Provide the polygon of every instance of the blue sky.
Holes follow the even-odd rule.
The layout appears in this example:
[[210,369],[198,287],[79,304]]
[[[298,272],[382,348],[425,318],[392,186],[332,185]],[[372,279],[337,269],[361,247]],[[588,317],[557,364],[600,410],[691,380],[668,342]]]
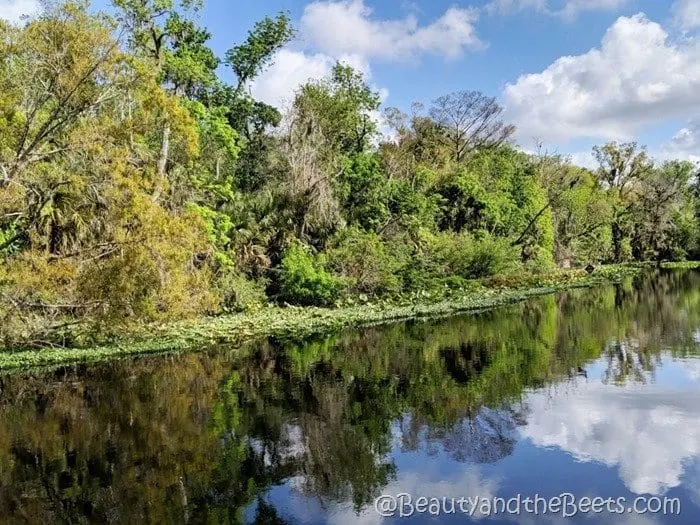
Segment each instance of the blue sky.
[[[605,73],[626,78],[626,89],[656,84],[665,76],[663,60],[673,56],[674,46],[682,46],[678,52],[691,69],[694,56],[700,59],[693,36],[700,21],[700,0],[549,0],[460,0],[405,1],[397,0],[357,0],[234,2],[233,6],[221,0],[210,0],[201,17],[214,36],[213,46],[220,52],[242,39],[255,21],[281,10],[289,11],[300,33],[296,39],[252,91],[278,105],[281,93],[290,93],[300,80],[320,74],[329,64],[318,64],[320,57],[344,59],[363,68],[375,86],[389,92],[384,104],[408,110],[413,101],[429,102],[440,95],[462,89],[476,89],[499,98],[520,130],[516,139],[527,150],[540,140],[550,149],[573,154],[579,162],[590,163],[590,146],[608,140],[638,140],[648,145],[654,155],[693,158],[700,153],[700,127],[693,117],[700,115],[700,83],[697,95],[688,93],[682,96],[670,88],[668,109],[662,101],[633,104],[627,109],[620,96],[609,95],[610,117],[619,119],[619,125],[600,124],[600,133],[595,119],[568,127],[566,120],[576,121],[570,110],[555,111],[551,102],[538,107],[537,100],[547,96],[544,86],[517,84],[522,75],[543,73],[562,56],[580,57],[601,46],[606,34],[614,31],[628,41],[646,42],[655,30],[667,33],[664,41],[655,40],[646,56],[636,56],[634,49],[610,49],[610,55],[628,52],[628,57],[571,66],[571,75],[564,73],[552,80],[566,86],[570,75],[585,77],[589,68],[592,82],[605,82]],[[442,36],[431,43],[405,43],[411,36],[436,26],[440,20],[457,11],[468,13],[468,31],[438,27]],[[505,94],[508,85],[534,103],[532,108],[527,100],[517,105]],[[695,98],[682,107],[674,107],[673,99]],[[700,81],[697,64],[695,70],[679,73]],[[641,12],[645,15],[627,29],[620,21],[631,21]],[[380,48],[416,48],[393,54]],[[609,114],[604,104],[592,113]],[[588,87],[589,98],[597,95],[597,87]],[[557,100],[557,85],[549,86]],[[562,92],[564,103],[572,96]],[[581,103],[582,113],[591,110]],[[681,142],[676,135],[685,131]],[[542,112],[552,114],[537,119]]]
[[[645,12],[652,20],[661,21],[670,18],[670,0],[636,0],[627,2],[620,9],[600,10],[585,12],[572,21],[564,21],[531,9],[505,16],[482,15],[475,25],[478,36],[488,46],[484,51],[466,52],[457,60],[446,60],[439,56],[425,56],[417,63],[377,63],[372,66],[373,80],[391,91],[391,104],[408,106],[414,99],[430,99],[455,89],[477,89],[497,95],[506,83],[511,82],[522,74],[543,70],[560,56],[581,54],[598,45],[607,28],[620,16]],[[202,14],[202,21],[213,34],[213,46],[220,52],[244,38],[249,28],[259,19],[283,10],[289,11],[298,27],[306,7],[315,2],[300,0],[265,0],[258,2],[237,1],[209,0]],[[402,19],[411,15],[416,16],[420,25],[428,25],[454,6],[483,9],[489,2],[485,0],[470,1],[434,0],[415,2],[396,0],[366,0],[363,4],[372,10],[371,19],[381,21]],[[341,4],[344,2],[316,2]]]
[[[199,22],[213,33],[212,46],[220,56],[235,43],[241,42],[256,21],[283,10],[289,11],[299,34],[251,88],[254,95],[268,102],[283,106],[300,82],[326,74],[338,58],[363,70],[372,84],[384,94],[384,104],[408,110],[413,100],[429,104],[433,98],[456,90],[475,89],[498,98],[506,109],[506,117],[518,126],[517,143],[530,150],[538,138],[548,149],[573,154],[577,162],[590,163],[590,146],[609,140],[640,140],[658,158],[681,157],[700,161],[700,0],[262,0],[257,2],[238,0],[207,0]],[[12,17],[24,7],[35,5],[37,0],[0,0],[0,16]]]

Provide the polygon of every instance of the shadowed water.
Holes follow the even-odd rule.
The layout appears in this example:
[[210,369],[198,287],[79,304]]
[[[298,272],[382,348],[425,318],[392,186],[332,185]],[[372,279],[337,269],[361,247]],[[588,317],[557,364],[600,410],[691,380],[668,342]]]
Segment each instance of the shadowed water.
[[[425,523],[624,523],[629,524],[700,523],[700,271],[662,271],[616,286],[572,291],[481,314],[350,331],[333,338],[296,344],[268,341],[240,350],[219,349],[190,355],[141,358],[91,366],[72,366],[49,372],[0,376],[0,523]],[[639,495],[679,498],[681,515],[586,513],[565,518],[558,514],[482,515],[415,513],[409,518],[379,516],[373,503],[381,494],[435,497],[550,497],[565,492],[582,496],[635,500]]]

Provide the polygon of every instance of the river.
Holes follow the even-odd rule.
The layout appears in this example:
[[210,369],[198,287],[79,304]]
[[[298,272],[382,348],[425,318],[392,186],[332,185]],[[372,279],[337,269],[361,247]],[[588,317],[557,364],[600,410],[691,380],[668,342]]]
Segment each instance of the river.
[[241,349],[213,348],[190,354],[136,358],[0,376],[0,523],[192,523],[551,523],[700,524],[700,271],[662,271],[651,272],[619,285],[566,292],[483,313],[350,330],[333,337],[300,342],[261,341]]

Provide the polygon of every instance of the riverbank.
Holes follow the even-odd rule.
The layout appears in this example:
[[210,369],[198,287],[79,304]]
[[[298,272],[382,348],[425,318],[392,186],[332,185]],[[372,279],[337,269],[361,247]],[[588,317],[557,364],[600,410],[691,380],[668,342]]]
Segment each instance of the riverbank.
[[[411,299],[411,304],[405,304],[406,300],[389,303],[369,303],[340,308],[284,307],[270,307],[254,313],[228,315],[160,326],[150,326],[140,332],[108,345],[90,348],[51,348],[36,350],[0,351],[0,371],[18,370],[78,363],[102,361],[127,356],[193,351],[218,344],[237,346],[261,337],[276,337],[282,339],[301,339],[314,335],[334,332],[347,327],[358,327],[418,318],[436,317],[466,312],[480,311],[523,301],[529,298],[565,290],[618,282],[625,278],[652,269],[652,264],[602,266],[589,275],[582,270],[559,270],[538,275],[498,276],[483,281],[478,288],[437,300],[427,297]],[[700,268],[700,262],[664,263],[663,268]]]

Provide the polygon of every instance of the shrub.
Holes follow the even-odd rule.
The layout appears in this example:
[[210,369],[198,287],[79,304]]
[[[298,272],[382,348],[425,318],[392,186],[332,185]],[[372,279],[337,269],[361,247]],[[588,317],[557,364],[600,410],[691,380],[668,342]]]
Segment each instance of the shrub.
[[342,280],[325,271],[323,258],[314,256],[309,247],[299,242],[295,242],[288,247],[284,254],[279,271],[280,289],[280,299],[291,304],[297,304],[305,306],[328,306],[333,304],[338,298],[343,285]]
[[507,239],[498,238],[482,232],[478,237],[470,234],[461,234],[445,233],[434,236],[430,241],[429,249],[435,261],[434,265],[441,268],[445,275],[453,274],[466,279],[475,279],[507,272],[515,269],[518,265],[518,257],[517,248],[511,247]]
[[[135,200],[139,205],[134,207],[137,211],[126,210],[120,218],[126,225],[115,233],[115,242],[120,249],[108,257],[100,258],[83,264],[76,278],[76,299],[81,302],[94,302],[100,306],[95,312],[96,321],[108,330],[123,324],[144,321],[165,321],[190,317],[217,311],[220,305],[211,290],[211,272],[207,266],[199,267],[195,262],[195,256],[206,252],[208,248],[201,223],[196,215],[188,214],[181,217],[173,217],[163,209],[150,203],[147,195]],[[127,220],[139,221],[140,225],[129,232]]]
[[460,272],[458,268],[454,268],[458,274],[466,278],[476,278],[504,273],[514,270],[518,264],[517,250],[511,247],[508,239],[498,238],[489,235],[485,235],[480,238],[472,240],[471,247],[471,253],[467,254],[466,260],[466,264]]
[[350,228],[341,232],[334,240],[328,252],[329,267],[336,273],[345,278],[348,292],[375,295],[381,295],[399,292],[401,287],[401,282],[396,273],[398,269],[398,262],[389,251],[378,235],[373,232],[366,232],[358,228]]
[[215,279],[215,289],[219,296],[224,311],[247,312],[258,310],[266,305],[267,299],[264,282],[250,280],[234,271],[225,271]]

